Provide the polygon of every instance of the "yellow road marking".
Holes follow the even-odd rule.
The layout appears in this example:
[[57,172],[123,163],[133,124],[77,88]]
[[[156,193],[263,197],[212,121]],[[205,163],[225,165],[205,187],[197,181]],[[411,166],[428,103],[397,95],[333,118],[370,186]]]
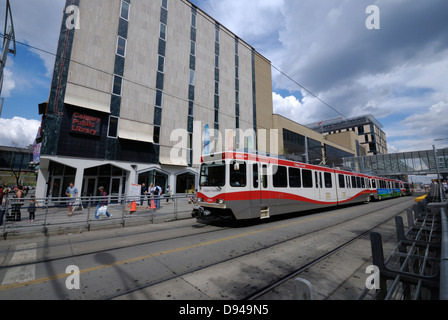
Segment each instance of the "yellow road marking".
[[[318,217],[314,217],[286,224],[271,227],[224,238],[214,240],[180,248],[160,252],[139,257],[121,261],[118,261],[113,263],[80,270],[80,274],[92,272],[133,262],[147,259],[159,256],[178,252],[192,249],[205,246],[252,235],[264,232],[283,228],[298,224],[304,223],[329,217],[341,214],[342,213],[332,213]],[[5,285],[0,286],[0,291],[14,289],[26,286],[40,284],[46,282],[69,277],[71,274],[65,273],[41,278],[30,281]]]

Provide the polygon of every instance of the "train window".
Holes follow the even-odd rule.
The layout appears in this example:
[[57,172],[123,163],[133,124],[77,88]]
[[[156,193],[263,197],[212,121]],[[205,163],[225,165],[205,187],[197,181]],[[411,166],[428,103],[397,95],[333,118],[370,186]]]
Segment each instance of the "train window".
[[263,165],[262,168],[262,183],[264,189],[265,187],[265,190],[268,186],[268,180],[267,169],[267,165]]
[[356,181],[356,177],[352,176],[351,178],[351,182],[352,188],[357,188]]
[[288,186],[287,179],[287,171],[286,167],[280,166],[273,166],[273,186],[277,188],[285,188]]
[[359,178],[361,182],[361,188],[365,188],[366,187],[365,178]]
[[357,188],[361,188],[362,187],[361,184],[361,178],[360,177],[356,177],[357,187]]
[[301,186],[301,173],[300,169],[296,168],[289,168],[289,186],[292,188],[300,188]]
[[258,189],[259,185],[258,168],[258,164],[253,164],[253,187],[254,189]]
[[247,184],[247,168],[246,163],[240,163],[235,161],[230,164],[230,183],[231,187],[245,187]]
[[312,188],[313,186],[312,171],[310,170],[304,170],[306,169],[302,170],[303,183],[303,187],[306,188]]
[[371,180],[371,185],[373,189],[376,189],[376,180],[374,179]]
[[351,180],[349,176],[346,176],[346,184],[347,188],[351,188],[350,181]]
[[209,186],[222,187],[225,185],[226,167],[224,163],[220,164],[203,164],[201,168],[201,173],[200,182],[201,186]]
[[325,185],[326,188],[332,188],[332,178],[331,173],[324,173],[324,177]]
[[339,183],[339,187],[341,188],[345,188],[345,176],[341,174],[339,174],[338,177]]

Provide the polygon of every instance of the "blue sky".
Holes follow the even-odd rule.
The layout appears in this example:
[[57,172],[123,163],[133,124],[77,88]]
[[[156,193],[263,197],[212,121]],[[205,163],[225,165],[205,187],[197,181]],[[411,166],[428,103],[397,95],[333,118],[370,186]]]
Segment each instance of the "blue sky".
[[[252,46],[272,62],[274,111],[303,125],[340,116],[336,112],[302,89],[296,82],[305,87],[346,117],[373,114],[383,125],[387,136],[390,152],[421,150],[431,149],[434,143],[438,147],[448,147],[448,140],[434,142],[434,139],[448,138],[448,31],[448,2],[444,0],[343,0],[194,0],[196,5]],[[37,105],[48,98],[50,84],[54,61],[53,55],[32,50],[18,43],[16,57],[9,55],[2,95],[5,101],[0,120],[0,145],[12,145],[24,146],[32,142],[36,134],[40,119]],[[34,0],[30,6],[30,0],[13,0],[12,5],[17,40],[55,53],[65,0]],[[380,30],[368,30],[365,25],[368,16],[365,9],[370,5],[376,5],[380,10]],[[2,20],[6,0],[0,0],[0,16]],[[281,70],[295,81],[295,83],[274,69]]]

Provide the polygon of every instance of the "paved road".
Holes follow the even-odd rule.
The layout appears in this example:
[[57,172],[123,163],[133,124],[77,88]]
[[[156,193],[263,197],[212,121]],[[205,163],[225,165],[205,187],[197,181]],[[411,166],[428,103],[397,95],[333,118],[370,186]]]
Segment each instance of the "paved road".
[[[336,247],[341,243],[383,221],[403,212],[413,204],[413,198],[400,198],[382,202],[346,207],[331,211],[322,211],[307,215],[242,225],[204,224],[191,220],[176,221],[170,223],[150,224],[129,228],[122,228],[69,235],[0,241],[0,300],[31,299],[88,299],[209,300],[237,300],[242,299]],[[363,289],[366,274],[358,275],[364,264],[370,259],[370,244],[364,243],[364,247],[347,253],[343,258],[344,264],[337,260],[328,268],[318,272],[311,280],[320,299],[351,299]],[[79,289],[76,288],[76,274],[71,274],[72,270],[79,270]],[[335,288],[341,287],[341,280],[348,288],[336,294]]]

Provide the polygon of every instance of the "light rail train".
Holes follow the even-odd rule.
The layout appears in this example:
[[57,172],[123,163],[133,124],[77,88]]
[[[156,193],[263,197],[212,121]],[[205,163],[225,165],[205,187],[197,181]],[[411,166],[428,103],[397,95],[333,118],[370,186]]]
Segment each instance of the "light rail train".
[[264,219],[283,214],[364,202],[372,200],[380,200],[407,195],[405,182],[320,166],[306,164],[278,158],[246,153],[226,152],[208,156],[202,158],[199,188],[197,196],[197,202],[192,213],[193,217],[206,220],[218,218],[232,220]]

